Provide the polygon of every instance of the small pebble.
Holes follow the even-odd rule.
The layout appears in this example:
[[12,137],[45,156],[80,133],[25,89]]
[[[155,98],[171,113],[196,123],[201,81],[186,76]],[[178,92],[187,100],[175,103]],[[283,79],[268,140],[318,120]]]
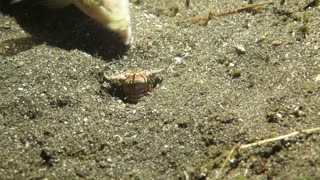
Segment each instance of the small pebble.
[[260,35],[256,41],[258,43],[259,43],[263,42],[266,38],[266,36],[262,35],[261,36]]
[[231,75],[232,78],[237,78],[241,77],[241,70],[238,68],[237,68],[233,69],[233,70],[230,75]]
[[274,46],[278,46],[282,44],[282,41],[278,40],[274,40],[273,42],[272,40],[272,45]]
[[320,82],[320,74],[319,74],[314,78],[315,82]]
[[243,45],[239,45],[234,48],[236,48],[236,52],[240,55],[240,54],[244,54],[246,51],[246,50]]

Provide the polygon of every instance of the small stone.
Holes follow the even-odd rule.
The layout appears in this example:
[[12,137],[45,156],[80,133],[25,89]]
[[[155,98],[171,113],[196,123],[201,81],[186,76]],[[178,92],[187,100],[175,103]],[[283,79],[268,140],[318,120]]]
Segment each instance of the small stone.
[[258,43],[259,43],[263,42],[266,38],[266,36],[265,35],[261,35],[261,37],[260,35],[256,41]]
[[182,58],[180,57],[175,57],[174,60],[175,58],[175,63],[177,63],[178,64],[182,62]]
[[233,78],[237,78],[241,77],[241,69],[236,67],[235,64],[231,63],[229,64],[228,65],[228,74]]
[[319,74],[314,78],[315,82],[320,82],[320,74]]
[[80,168],[75,168],[74,171],[75,169],[75,174],[80,177],[84,178],[88,176],[89,174],[84,170]]
[[237,78],[241,77],[241,69],[237,68],[236,67],[233,71],[232,76],[231,74],[232,78]]
[[229,63],[228,66],[230,68],[234,67],[236,65],[233,63]]
[[274,46],[278,46],[282,44],[282,41],[278,40],[274,40],[273,42],[272,40],[272,45]]
[[100,167],[103,168],[107,168],[108,167],[108,163],[104,161],[101,161],[99,164]]
[[236,49],[237,54],[240,54],[238,55],[243,54],[247,51],[246,50],[243,45],[239,45],[235,47]]

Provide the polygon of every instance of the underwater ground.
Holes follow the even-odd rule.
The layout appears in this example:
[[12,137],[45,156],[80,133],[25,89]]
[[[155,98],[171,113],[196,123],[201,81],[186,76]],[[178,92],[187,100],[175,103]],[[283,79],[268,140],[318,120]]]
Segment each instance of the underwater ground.
[[[320,179],[320,4],[318,0],[247,1],[243,0],[220,1],[216,0],[132,0],[130,4],[134,39],[130,48],[122,47],[112,33],[104,31],[98,24],[74,7],[52,10],[24,3],[8,6],[1,3],[0,21],[0,177],[6,179],[201,179]],[[127,103],[117,88],[103,78],[103,74],[115,74],[131,71],[151,70],[165,68],[158,76],[159,82],[152,92],[136,104]]]

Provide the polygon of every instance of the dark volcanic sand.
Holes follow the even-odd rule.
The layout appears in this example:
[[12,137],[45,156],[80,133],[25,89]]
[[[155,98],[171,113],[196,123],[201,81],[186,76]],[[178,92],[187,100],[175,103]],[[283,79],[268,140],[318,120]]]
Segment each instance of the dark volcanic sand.
[[[0,173],[1,179],[107,179],[111,178],[136,179],[212,179],[216,177],[229,151],[235,146],[286,134],[299,130],[320,127],[320,10],[314,0],[288,0],[264,5],[259,9],[238,12],[218,17],[213,15],[207,24],[202,20],[194,23],[187,20],[196,15],[205,15],[210,4],[209,0],[192,0],[189,7],[185,6],[185,0],[135,0],[130,3],[134,41],[129,49],[122,49],[111,34],[103,30],[100,26],[73,7],[53,11],[40,7],[23,4],[7,7],[2,4],[0,15]],[[265,179],[273,177],[295,179],[320,179],[320,135],[318,130],[310,134],[300,134],[284,140],[271,142],[234,152],[228,160],[218,178],[233,179]],[[127,71],[158,69],[162,67],[169,68],[160,75],[162,82],[138,104],[129,104],[122,101],[118,90],[103,80],[102,73],[111,74]],[[249,5],[247,1],[216,1],[211,8],[213,13],[226,12],[232,9]]]

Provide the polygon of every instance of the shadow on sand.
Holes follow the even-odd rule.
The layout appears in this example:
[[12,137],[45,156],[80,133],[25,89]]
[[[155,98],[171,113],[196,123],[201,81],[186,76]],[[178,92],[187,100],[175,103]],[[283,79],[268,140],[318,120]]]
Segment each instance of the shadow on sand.
[[[13,5],[9,5],[8,0],[1,0],[0,5],[0,11],[3,13],[14,17],[19,25],[28,33],[31,35],[31,38],[15,39],[11,39],[3,43],[12,44],[19,43],[23,50],[32,48],[32,46],[44,43],[64,49],[69,50],[78,49],[96,57],[100,57],[106,61],[123,56],[126,52],[129,49],[121,43],[115,34],[105,29],[99,24],[84,14],[74,6],[70,6],[60,9],[51,10],[38,4],[31,3],[27,1],[23,3],[17,3]],[[27,40],[26,45],[20,44],[25,42]],[[14,53],[14,51],[7,54]]]

